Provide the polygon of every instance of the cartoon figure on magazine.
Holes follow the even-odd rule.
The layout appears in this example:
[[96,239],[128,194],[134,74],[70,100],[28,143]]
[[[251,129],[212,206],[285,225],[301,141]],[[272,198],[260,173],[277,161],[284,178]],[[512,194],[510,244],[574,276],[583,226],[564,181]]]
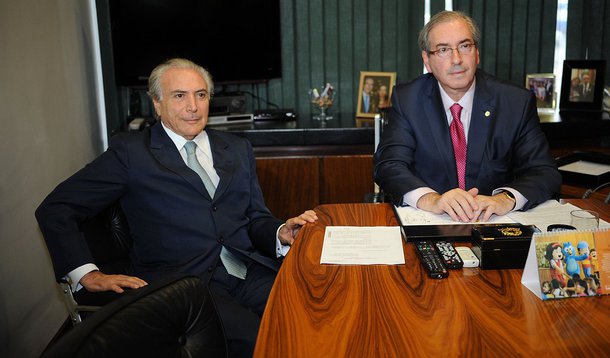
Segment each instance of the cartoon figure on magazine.
[[599,279],[599,268],[598,263],[597,252],[594,247],[593,249],[590,250],[590,256],[592,272],[594,276],[598,279]]
[[545,258],[549,261],[551,270],[551,278],[556,280],[562,287],[566,287],[566,275],[564,267],[562,248],[560,244],[556,242],[552,243],[549,243],[546,248]]
[[582,256],[582,260],[580,262],[582,269],[582,270],[586,277],[587,277],[591,276],[592,272],[591,256],[590,253],[589,245],[586,241],[582,241],[577,244],[578,253],[581,258]]
[[563,246],[563,252],[565,263],[566,268],[566,272],[571,278],[575,274],[580,274],[580,268],[577,261],[582,261],[583,257],[575,255],[575,249],[571,242],[565,242]]

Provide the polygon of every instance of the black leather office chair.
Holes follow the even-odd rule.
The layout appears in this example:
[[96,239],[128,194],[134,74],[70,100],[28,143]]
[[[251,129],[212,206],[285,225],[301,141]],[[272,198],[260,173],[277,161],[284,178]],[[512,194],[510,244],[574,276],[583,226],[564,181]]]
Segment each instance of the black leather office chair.
[[[81,228],[94,259],[94,263],[99,267],[102,272],[109,274],[131,274],[130,253],[133,241],[129,233],[129,227],[125,216],[118,202],[117,202],[83,224]],[[60,285],[71,320],[74,325],[82,322],[84,316],[96,311],[102,306],[114,300],[121,295],[113,292],[90,293],[82,289],[73,294],[69,285],[66,281],[59,281]]]
[[69,357],[227,357],[226,343],[221,324],[208,289],[198,277],[181,275],[166,278],[139,289],[130,291],[103,307],[64,335],[43,354],[43,358]]

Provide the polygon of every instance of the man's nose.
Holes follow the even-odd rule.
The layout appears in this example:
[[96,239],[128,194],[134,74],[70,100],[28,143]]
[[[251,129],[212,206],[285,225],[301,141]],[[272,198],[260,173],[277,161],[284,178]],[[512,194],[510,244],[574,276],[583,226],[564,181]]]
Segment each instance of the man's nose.
[[186,107],[187,111],[192,112],[197,112],[198,109],[197,106],[196,100],[194,95],[188,95],[187,98]]
[[454,50],[453,48],[451,55],[451,59],[452,63],[457,64],[461,63],[462,62],[462,58],[457,48],[455,48]]

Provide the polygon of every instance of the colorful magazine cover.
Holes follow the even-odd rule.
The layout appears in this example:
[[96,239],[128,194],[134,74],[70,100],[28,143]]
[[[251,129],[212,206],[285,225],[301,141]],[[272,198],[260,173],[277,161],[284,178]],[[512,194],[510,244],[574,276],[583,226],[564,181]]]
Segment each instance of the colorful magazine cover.
[[566,231],[536,234],[534,236],[540,288],[543,299],[553,299],[573,297],[581,297],[610,294],[610,267],[601,264],[610,262],[610,229],[589,231]]

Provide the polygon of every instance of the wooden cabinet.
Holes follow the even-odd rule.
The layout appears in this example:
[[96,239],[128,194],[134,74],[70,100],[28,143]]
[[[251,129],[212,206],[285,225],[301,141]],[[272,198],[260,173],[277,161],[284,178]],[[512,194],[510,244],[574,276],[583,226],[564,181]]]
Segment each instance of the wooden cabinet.
[[312,209],[321,204],[336,203],[354,203],[363,202],[365,194],[373,192],[372,165],[372,155],[367,153],[362,155],[322,155],[287,157],[257,157],[257,173],[267,206],[275,216],[281,219],[286,219],[296,216],[308,209]]
[[373,183],[373,160],[372,155],[358,155],[356,156],[332,156],[322,157],[321,162],[321,179],[320,204],[343,203],[360,203],[364,201],[365,194],[373,192],[374,188]]
[[319,196],[320,188],[320,159],[315,157],[283,157],[279,158],[268,157],[256,159],[258,179],[264,196],[266,205],[276,217],[284,220],[295,216],[308,209],[313,208],[320,204]]

